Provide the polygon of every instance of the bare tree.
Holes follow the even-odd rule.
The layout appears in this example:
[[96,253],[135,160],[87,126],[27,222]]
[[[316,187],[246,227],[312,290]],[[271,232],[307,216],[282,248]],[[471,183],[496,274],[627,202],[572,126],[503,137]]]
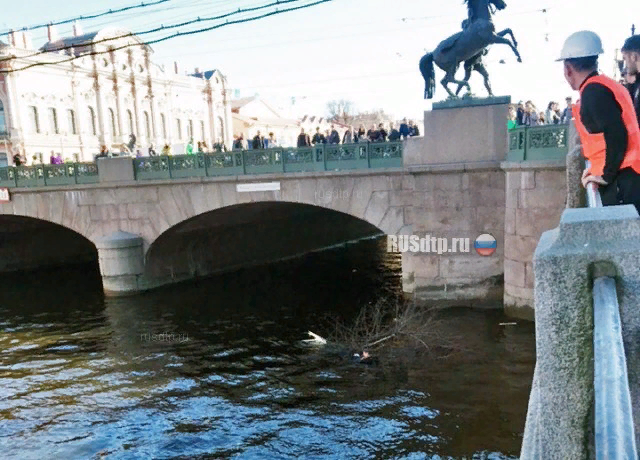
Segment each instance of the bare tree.
[[327,109],[329,116],[330,120],[336,122],[345,124],[349,124],[353,117],[353,103],[350,101],[342,99],[338,100],[333,100],[327,103]]

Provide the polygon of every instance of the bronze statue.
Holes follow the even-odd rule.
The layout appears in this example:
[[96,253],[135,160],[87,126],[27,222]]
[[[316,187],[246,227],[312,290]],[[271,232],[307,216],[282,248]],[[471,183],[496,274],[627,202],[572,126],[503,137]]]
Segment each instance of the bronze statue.
[[458,96],[463,87],[467,86],[473,71],[480,73],[484,80],[484,84],[490,98],[494,96],[490,83],[488,71],[486,69],[481,59],[488,54],[488,50],[486,47],[484,50],[465,62],[464,63],[465,76],[463,80],[459,85],[454,95]]
[[[434,63],[446,73],[441,83],[452,98],[458,97],[448,87],[449,82],[459,84],[458,93],[461,87],[466,87],[470,91],[468,80],[456,80],[455,75],[461,62],[465,62],[465,70],[469,69],[469,76],[474,69],[481,73],[485,79],[485,84],[488,88],[488,74],[481,63],[481,59],[487,47],[492,44],[505,44],[510,46],[517,58],[518,62],[523,62],[517,48],[517,43],[511,29],[506,29],[496,34],[492,18],[492,4],[498,11],[506,8],[505,0],[466,0],[469,16],[467,22],[463,24],[463,30],[442,41],[433,52],[426,54],[420,61],[420,69],[425,81],[425,99],[432,99],[435,91],[435,74]],[[512,41],[504,37],[510,34]],[[484,69],[484,73],[480,69]]]

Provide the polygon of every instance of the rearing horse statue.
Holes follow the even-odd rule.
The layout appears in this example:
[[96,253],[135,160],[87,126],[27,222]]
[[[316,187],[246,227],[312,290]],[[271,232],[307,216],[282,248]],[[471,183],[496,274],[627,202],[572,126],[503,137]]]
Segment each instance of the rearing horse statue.
[[[452,98],[457,96],[447,87],[450,82],[466,87],[470,92],[470,87],[467,81],[456,80],[455,75],[461,62],[467,61],[475,57],[491,44],[505,44],[511,47],[518,61],[523,62],[517,48],[517,43],[510,28],[496,33],[492,18],[491,5],[495,6],[496,10],[503,10],[507,6],[504,0],[465,0],[469,14],[468,22],[465,29],[442,41],[433,52],[426,54],[420,61],[420,69],[425,81],[425,99],[432,99],[435,91],[435,74],[434,63],[446,73],[441,83]],[[512,41],[504,37],[506,34],[511,35]]]

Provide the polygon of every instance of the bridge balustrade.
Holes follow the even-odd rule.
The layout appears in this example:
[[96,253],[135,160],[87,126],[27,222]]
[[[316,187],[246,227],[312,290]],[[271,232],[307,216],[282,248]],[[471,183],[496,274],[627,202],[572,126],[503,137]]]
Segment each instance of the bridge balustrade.
[[26,187],[56,185],[70,185],[95,183],[99,182],[97,165],[94,163],[65,163],[63,164],[58,164],[11,167],[6,167],[0,168],[0,187]]
[[207,176],[216,176],[277,173],[325,171],[402,167],[402,142],[323,145],[299,148],[276,148],[187,155],[165,156],[134,158],[135,173],[138,180]]
[[561,124],[544,125],[529,127],[518,127],[509,131],[508,136],[508,140],[509,144],[507,158],[508,161],[528,161],[562,159],[567,155],[568,149],[568,135],[569,125]]

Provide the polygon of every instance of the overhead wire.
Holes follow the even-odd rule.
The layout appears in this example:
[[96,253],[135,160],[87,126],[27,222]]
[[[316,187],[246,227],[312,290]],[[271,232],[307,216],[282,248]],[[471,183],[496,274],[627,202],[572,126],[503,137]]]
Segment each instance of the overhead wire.
[[[108,11],[96,14],[78,16],[74,18],[63,20],[62,21],[45,23],[33,26],[27,26],[15,31],[23,31],[34,30],[50,26],[51,25],[55,26],[65,24],[72,23],[75,21],[93,19],[104,16],[128,11],[135,9],[143,8],[173,1],[171,0],[157,0],[150,3],[142,3],[121,8],[113,10],[109,9]],[[8,31],[0,34],[0,36],[8,36],[12,31]]]
[[[254,7],[242,9],[212,17],[204,17],[166,26],[162,25],[159,27],[138,32],[130,32],[114,37],[109,37],[91,42],[91,46],[99,44],[130,37],[146,35],[163,31],[177,28],[201,22],[209,22],[228,18],[232,16],[253,12],[285,4],[299,2],[305,0],[277,0],[271,3]],[[71,45],[56,47],[19,57],[15,56],[11,56],[0,59],[0,62],[4,62],[19,59],[28,59],[50,53],[70,50],[83,45]],[[189,31],[184,33],[179,33],[173,36],[186,35],[190,35]],[[202,29],[205,31],[214,29]],[[293,11],[293,9],[289,9],[288,11]],[[159,41],[152,41],[156,43]]]
[[[170,35],[140,43],[128,44],[102,51],[92,51],[77,55],[66,59],[49,62],[37,62],[15,69],[0,69],[0,74],[7,74],[21,71],[38,66],[55,65],[76,60],[85,56],[91,56],[104,54],[135,46],[147,46],[183,36],[187,36],[202,33],[232,25],[255,21],[280,14],[304,9],[333,1],[334,0],[317,0],[317,1],[307,4],[269,12],[258,16],[232,21],[227,21],[224,23],[204,28],[184,32],[180,32]],[[281,0],[277,3],[287,3],[300,0]],[[124,36],[121,38],[136,36],[132,33]],[[15,56],[10,59],[19,59]]]
[[[320,37],[309,38],[304,40],[296,39],[277,42],[263,43],[262,44],[231,48],[219,48],[214,51],[208,52],[197,51],[189,53],[182,52],[178,54],[162,55],[163,58],[172,58],[178,56],[190,56],[195,55],[206,56],[218,54],[226,52],[231,52],[273,47],[282,45],[307,43],[355,37],[369,35],[379,35],[398,32],[402,32],[408,30],[419,30],[421,29],[452,24],[457,24],[457,21],[448,21],[446,22],[432,23],[412,27],[376,29],[371,29],[364,31],[339,35],[324,35]],[[510,16],[514,16],[533,13],[542,11],[539,9],[522,11],[510,13]],[[369,25],[383,23],[388,23],[391,21],[382,21],[378,22],[373,22],[357,24],[352,24],[349,26],[356,26]],[[220,40],[215,43],[231,42],[234,40]],[[437,17],[449,17],[454,15],[441,15]],[[401,18],[397,21],[403,21],[407,18]],[[265,35],[263,37],[271,36],[273,34]],[[259,38],[255,36],[251,38]],[[436,19],[436,16],[431,17]]]

